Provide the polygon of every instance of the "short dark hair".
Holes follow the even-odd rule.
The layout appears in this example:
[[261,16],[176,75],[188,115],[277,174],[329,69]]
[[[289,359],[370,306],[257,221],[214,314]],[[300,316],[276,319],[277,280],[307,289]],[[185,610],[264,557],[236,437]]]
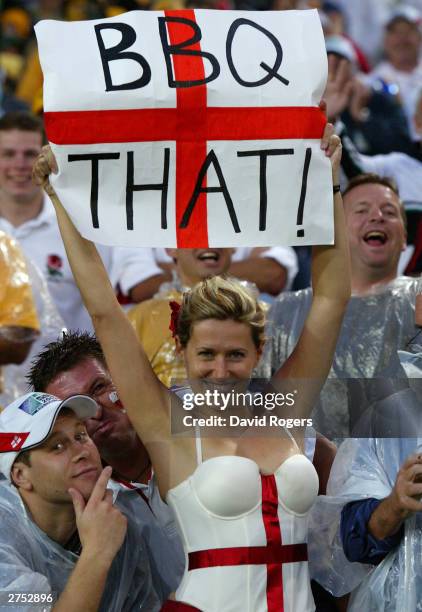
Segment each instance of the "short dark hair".
[[61,338],[46,345],[42,351],[37,355],[31,363],[30,369],[27,375],[27,380],[34,391],[44,392],[48,385],[60,374],[71,369],[85,360],[90,358],[95,359],[107,368],[106,361],[101,346],[95,336],[87,332],[75,331],[63,333]]
[[396,194],[399,201],[400,212],[404,225],[405,229],[407,229],[407,221],[406,212],[402,201],[399,192],[396,182],[392,178],[381,176],[375,173],[362,173],[352,178],[349,182],[346,188],[342,193],[343,198],[354,189],[362,185],[377,184],[387,187]]
[[40,118],[26,111],[15,111],[4,114],[0,119],[0,131],[10,131],[15,129],[27,132],[38,132],[42,137],[43,143],[45,140],[45,135],[43,122]]

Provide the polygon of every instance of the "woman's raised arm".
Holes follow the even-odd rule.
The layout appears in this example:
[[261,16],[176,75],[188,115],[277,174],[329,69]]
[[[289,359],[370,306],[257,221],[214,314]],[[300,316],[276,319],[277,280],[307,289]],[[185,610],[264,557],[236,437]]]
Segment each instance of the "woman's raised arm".
[[[313,247],[312,258],[312,281],[313,297],[311,307],[295,349],[287,360],[274,375],[273,381],[291,379],[294,385],[297,380],[298,396],[295,405],[295,417],[308,417],[330,370],[343,318],[351,292],[351,281],[349,249],[341,195],[338,188],[334,192],[334,213],[335,245]],[[341,157],[341,141],[334,133],[334,127],[327,123],[321,143],[321,147],[330,159],[332,168],[333,187],[339,185],[339,169]]]
[[73,275],[78,286],[84,303],[91,317],[97,337],[101,344],[114,382],[132,423],[145,445],[158,438],[162,440],[169,436],[169,406],[171,394],[165,386],[161,384],[152,369],[148,359],[137,339],[134,331],[118,302],[109,280],[107,272],[94,244],[80,235],[60,201],[49,181],[50,172],[57,172],[57,165],[50,147],[45,146],[34,165],[33,176],[36,183],[43,186],[55,206],[59,226]]

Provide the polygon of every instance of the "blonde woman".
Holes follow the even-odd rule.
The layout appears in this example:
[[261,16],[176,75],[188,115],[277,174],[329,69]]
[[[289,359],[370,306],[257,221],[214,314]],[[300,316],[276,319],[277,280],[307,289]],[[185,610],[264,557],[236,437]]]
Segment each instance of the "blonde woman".
[[[126,317],[118,304],[104,268],[93,244],[80,236],[62,206],[48,180],[49,172],[58,170],[51,152],[48,148],[40,155],[33,175],[52,198],[74,275],[102,346],[119,395],[138,434],[149,452],[161,495],[174,509],[184,543],[187,563],[182,583],[163,610],[200,610],[206,612],[260,612],[269,611],[308,612],[315,610],[308,577],[306,542],[306,516],[317,494],[318,480],[313,464],[301,454],[302,440],[297,442],[280,428],[280,436],[246,435],[174,437],[170,430],[170,408],[178,400],[156,377]],[[264,316],[254,297],[232,280],[216,279],[204,281],[183,297],[182,308],[175,318],[175,340],[184,357],[188,378],[195,390],[213,383],[215,388],[225,383],[246,385],[263,349]],[[300,388],[294,410],[294,417],[306,418],[328,374],[344,312],[350,295],[349,265],[341,198],[338,189],[334,189],[336,245],[315,248],[313,258],[313,302],[301,336],[293,353],[276,374],[274,384],[283,379],[307,379],[311,383]],[[327,125],[320,146],[331,160],[334,186],[338,183],[341,144],[332,127]],[[202,407],[202,415],[213,414],[213,407]]]

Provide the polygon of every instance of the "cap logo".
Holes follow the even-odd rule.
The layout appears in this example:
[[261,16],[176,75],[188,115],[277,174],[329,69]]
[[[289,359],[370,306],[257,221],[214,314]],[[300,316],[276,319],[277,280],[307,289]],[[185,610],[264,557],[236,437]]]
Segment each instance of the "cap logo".
[[56,397],[48,394],[40,393],[34,393],[24,400],[24,402],[17,408],[32,416],[35,414],[45,406],[53,402],[58,401]]
[[0,452],[15,452],[20,450],[28,437],[30,432],[15,433],[17,432],[10,433],[6,433],[0,432]]
[[22,441],[22,437],[17,435],[12,439],[12,440],[10,444],[15,449],[19,447],[19,445]]

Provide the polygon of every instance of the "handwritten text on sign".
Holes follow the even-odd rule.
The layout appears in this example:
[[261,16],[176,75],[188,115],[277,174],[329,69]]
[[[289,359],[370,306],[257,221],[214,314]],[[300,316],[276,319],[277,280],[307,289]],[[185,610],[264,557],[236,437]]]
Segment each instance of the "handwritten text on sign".
[[52,182],[67,209],[85,236],[101,243],[133,246],[235,246],[331,243],[333,235],[330,165],[318,146],[325,120],[317,106],[324,89],[327,69],[323,36],[316,11],[250,12],[188,10],[159,12],[134,11],[105,20],[69,23],[52,21],[39,22],[36,29],[44,78],[44,102],[47,133],[61,170]]

